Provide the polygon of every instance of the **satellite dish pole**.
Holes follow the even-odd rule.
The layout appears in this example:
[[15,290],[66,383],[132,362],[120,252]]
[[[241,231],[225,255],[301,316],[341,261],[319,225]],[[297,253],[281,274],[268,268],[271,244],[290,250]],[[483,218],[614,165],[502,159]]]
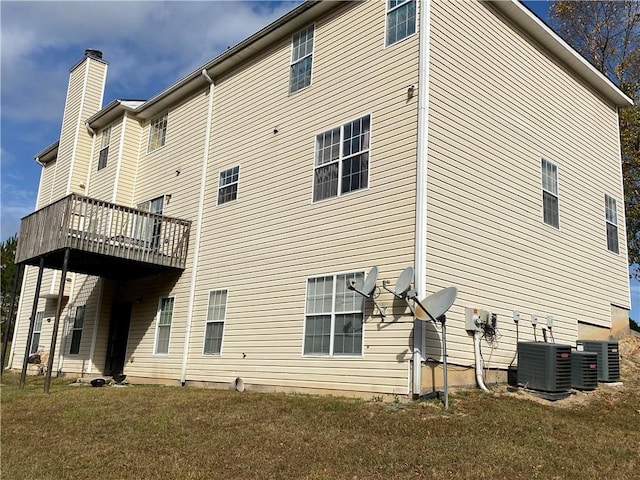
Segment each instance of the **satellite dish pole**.
[[417,306],[414,310],[414,314],[417,319],[425,321],[430,320],[436,323],[440,321],[442,329],[443,382],[444,384],[444,407],[448,410],[448,371],[446,341],[446,317],[445,313],[451,308],[457,296],[457,289],[454,287],[448,287],[428,296],[421,301],[417,300],[417,293],[414,289],[407,292],[407,297],[413,299]]

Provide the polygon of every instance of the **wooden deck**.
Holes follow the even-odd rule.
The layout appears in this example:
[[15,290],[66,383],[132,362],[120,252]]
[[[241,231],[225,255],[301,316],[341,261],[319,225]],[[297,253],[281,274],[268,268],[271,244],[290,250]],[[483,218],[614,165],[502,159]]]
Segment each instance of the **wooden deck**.
[[[47,267],[57,268],[57,260],[65,249],[70,248],[76,261],[71,263],[77,267],[71,270],[86,273],[101,274],[101,264],[105,272],[114,273],[114,266],[140,269],[139,273],[144,274],[148,271],[160,271],[165,269],[185,269],[191,221],[184,220],[151,213],[75,194],[71,194],[23,218],[21,224],[16,254],[16,263],[37,264],[41,256],[45,256]],[[84,269],[90,271],[83,271],[82,263],[88,264]]]

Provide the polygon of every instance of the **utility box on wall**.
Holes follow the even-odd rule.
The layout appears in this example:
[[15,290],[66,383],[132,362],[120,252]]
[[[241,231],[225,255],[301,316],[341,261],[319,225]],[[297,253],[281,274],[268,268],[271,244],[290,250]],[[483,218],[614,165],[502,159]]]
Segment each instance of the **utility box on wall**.
[[539,342],[518,342],[518,367],[517,376],[518,384],[527,388],[549,392],[565,392],[571,389],[571,346]]

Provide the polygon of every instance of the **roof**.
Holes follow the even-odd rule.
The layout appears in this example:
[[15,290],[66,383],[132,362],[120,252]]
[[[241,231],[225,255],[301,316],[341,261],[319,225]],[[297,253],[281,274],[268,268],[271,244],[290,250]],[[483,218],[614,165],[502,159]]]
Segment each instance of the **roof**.
[[[277,41],[289,35],[320,16],[345,4],[354,3],[347,0],[331,1],[308,0],[264,28],[205,64],[148,100],[133,102],[116,100],[89,118],[86,123],[92,128],[100,128],[111,122],[126,110],[133,112],[138,119],[150,119],[193,91],[207,86],[208,82],[203,75],[204,70],[213,79],[219,78],[240,64],[246,61]],[[518,0],[488,0],[492,4],[518,27],[561,60],[577,74],[591,85],[605,98],[618,107],[633,105],[633,101],[562,39],[548,26]]]
[[134,111],[146,102],[143,100],[132,100],[116,99],[110,103],[98,112],[87,119],[85,123],[93,129],[100,129],[122,116],[125,111],[136,112]]
[[52,144],[44,149],[40,152],[35,155],[34,159],[39,163],[44,166],[45,164],[50,162],[56,160],[59,146],[59,141],[57,141]]
[[[208,85],[208,81],[201,75],[204,69],[212,79],[218,78],[284,37],[291,35],[311,21],[328,12],[344,5],[355,3],[349,0],[331,1],[308,0],[238,44],[232,47],[140,105],[135,109],[136,117],[143,119],[151,118],[165,109],[176,101],[193,91]],[[101,115],[106,114],[110,104],[91,117],[87,121],[92,128],[99,128],[105,124],[101,120]]]

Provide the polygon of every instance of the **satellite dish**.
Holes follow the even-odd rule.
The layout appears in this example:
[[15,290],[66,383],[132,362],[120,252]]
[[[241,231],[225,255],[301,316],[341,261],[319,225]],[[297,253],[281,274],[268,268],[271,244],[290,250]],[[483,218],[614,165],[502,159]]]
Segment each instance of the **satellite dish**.
[[373,295],[375,291],[378,274],[378,270],[377,266],[373,266],[368,273],[365,281],[361,290],[358,290],[355,285],[356,285],[355,279],[351,278],[347,280],[347,288],[363,296],[363,297],[371,299],[378,310],[382,318],[386,316],[384,307],[381,308],[377,303]]
[[412,282],[414,278],[414,271],[413,267],[409,266],[403,270],[398,279],[396,283],[395,290],[394,294],[399,297],[403,296],[410,288]]
[[367,276],[362,288],[362,293],[367,297],[371,297],[375,289],[378,275],[378,270],[377,266],[372,267]]
[[449,310],[455,301],[458,292],[456,287],[448,287],[428,296],[420,302],[416,302],[415,315],[419,320],[436,320]]

